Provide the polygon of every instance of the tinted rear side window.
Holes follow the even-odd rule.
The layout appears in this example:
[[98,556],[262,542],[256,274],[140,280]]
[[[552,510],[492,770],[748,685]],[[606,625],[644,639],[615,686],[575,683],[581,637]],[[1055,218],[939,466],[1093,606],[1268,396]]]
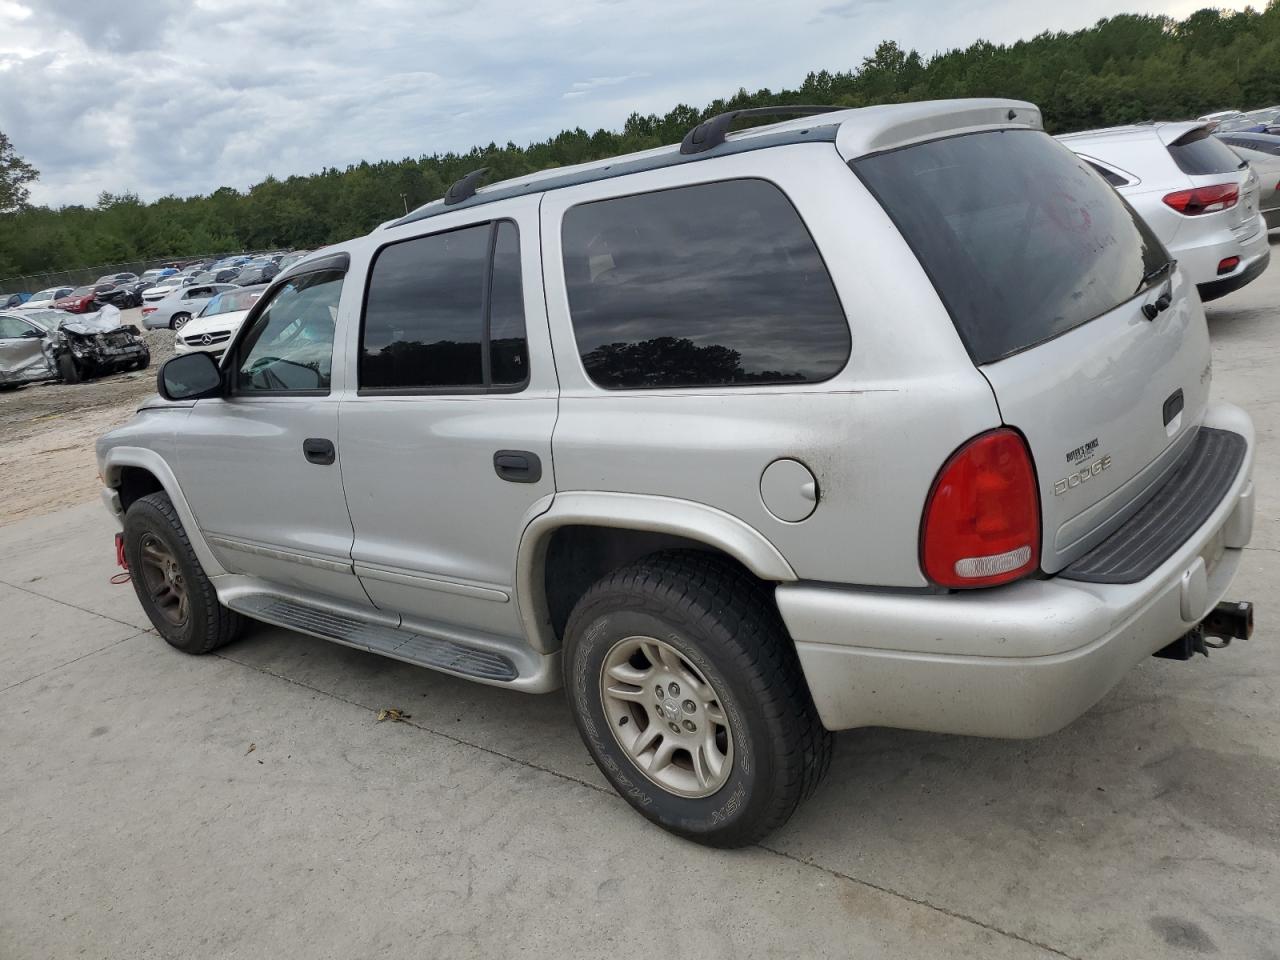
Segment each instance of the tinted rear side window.
[[397,391],[502,388],[524,383],[528,367],[517,229],[510,221],[498,221],[392,244],[379,251],[371,270],[366,299],[360,352],[359,387],[364,390]]
[[1045,134],[1027,130],[1005,130],[966,135],[924,143],[854,161],[852,165],[900,229],[933,282],[974,362],[988,363],[1060,335],[1128,301],[1145,285],[1144,276],[1169,259],[1159,241],[1123,200],[1096,177],[1085,162]]
[[1088,164],[1113,187],[1125,186],[1129,184],[1129,180],[1111,170],[1094,163]]
[[778,188],[763,180],[747,179],[690,186],[593,202],[573,207],[565,214],[563,226],[564,264],[570,310],[579,352],[588,376],[599,386],[615,389],[825,381],[844,367],[851,347],[848,325],[825,265],[796,210]]
[[1192,176],[1224,174],[1236,171],[1241,165],[1241,159],[1210,133],[1207,129],[1201,128],[1192,131],[1168,146],[1168,151],[1181,171]]

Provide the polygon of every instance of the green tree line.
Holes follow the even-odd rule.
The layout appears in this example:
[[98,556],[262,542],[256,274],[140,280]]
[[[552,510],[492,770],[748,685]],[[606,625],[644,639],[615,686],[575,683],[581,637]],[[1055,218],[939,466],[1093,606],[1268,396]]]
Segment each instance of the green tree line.
[[528,146],[491,144],[461,153],[438,153],[399,160],[379,160],[282,179],[270,176],[243,192],[225,186],[206,196],[165,197],[147,204],[134,195],[103,192],[96,206],[35,207],[22,203],[0,217],[0,278],[98,264],[264,248],[311,248],[364,233],[403,211],[402,195],[411,208],[441,196],[451,183],[475,167],[487,166],[496,180],[676,142],[698,121],[725,110],[779,103],[831,104],[849,106],[955,97],[998,96],[1029,100],[1041,106],[1050,133],[1154,119],[1186,118],[1229,107],[1249,108],[1280,103],[1280,0],[1270,0],[1264,9],[1232,13],[1205,8],[1181,20],[1161,16],[1118,15],[1076,32],[1049,32],[1004,46],[985,41],[929,56],[885,40],[853,70],[810,73],[796,89],[745,91],[699,108],[680,104],[664,115],[630,115],[621,131],[573,129]]

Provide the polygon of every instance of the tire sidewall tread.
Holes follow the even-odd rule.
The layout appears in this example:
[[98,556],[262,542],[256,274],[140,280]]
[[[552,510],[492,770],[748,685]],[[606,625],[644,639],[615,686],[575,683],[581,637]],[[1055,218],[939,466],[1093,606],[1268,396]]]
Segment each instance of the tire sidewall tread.
[[[219,604],[213,585],[201,566],[188,537],[168,495],[162,491],[143,496],[129,506],[125,519],[125,553],[138,599],[158,633],[171,645],[184,652],[196,655],[207,654],[234,640],[243,629],[243,617]],[[173,552],[181,569],[188,592],[189,615],[184,628],[175,628],[154,610],[141,579],[140,541],[144,533],[150,533],[163,540]]]
[[[564,680],[576,721],[588,749],[608,780],[643,816],[675,833],[707,845],[731,847],[753,843],[782,824],[814,789],[829,767],[832,740],[818,718],[791,641],[763,586],[732,563],[714,554],[671,550],[618,569],[590,588],[573,609],[565,633]],[[604,657],[615,642],[629,635],[653,635],[675,646],[717,689],[734,735],[734,769],[725,785],[709,798],[681,798],[661,789],[636,768],[609,729],[599,690]]]

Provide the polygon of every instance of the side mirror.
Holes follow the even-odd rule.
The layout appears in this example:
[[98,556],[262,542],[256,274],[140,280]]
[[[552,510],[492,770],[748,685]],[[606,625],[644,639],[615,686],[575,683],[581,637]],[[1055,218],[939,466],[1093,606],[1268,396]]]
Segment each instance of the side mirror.
[[21,334],[21,339],[41,339],[46,335],[42,332],[35,329],[28,329]]
[[158,375],[158,391],[165,400],[192,400],[220,396],[222,383],[220,369],[211,354],[204,352],[194,352],[173,357],[161,366]]

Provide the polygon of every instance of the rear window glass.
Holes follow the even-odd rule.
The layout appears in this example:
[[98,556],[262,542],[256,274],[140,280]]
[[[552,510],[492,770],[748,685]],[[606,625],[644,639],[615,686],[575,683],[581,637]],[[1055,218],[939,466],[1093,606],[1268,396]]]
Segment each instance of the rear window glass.
[[1130,299],[1146,285],[1145,277],[1169,259],[1159,241],[1114,190],[1108,188],[1082,160],[1040,131],[1008,130],[965,135],[924,143],[854,161],[852,166],[895,222],[933,282],[975,364],[988,363],[1050,339],[1083,324]]
[[1232,172],[1240,168],[1241,160],[1232,151],[1210,134],[1209,130],[1202,128],[1189,132],[1167,148],[1179,169],[1184,173],[1192,176],[1221,174]]
[[586,373],[598,386],[615,389],[814,382],[831,378],[843,368],[850,354],[850,331],[830,277],[809,233],[788,198],[773,184],[755,178],[696,185],[586,203],[570,208],[563,220],[564,264],[570,310],[577,344]]

